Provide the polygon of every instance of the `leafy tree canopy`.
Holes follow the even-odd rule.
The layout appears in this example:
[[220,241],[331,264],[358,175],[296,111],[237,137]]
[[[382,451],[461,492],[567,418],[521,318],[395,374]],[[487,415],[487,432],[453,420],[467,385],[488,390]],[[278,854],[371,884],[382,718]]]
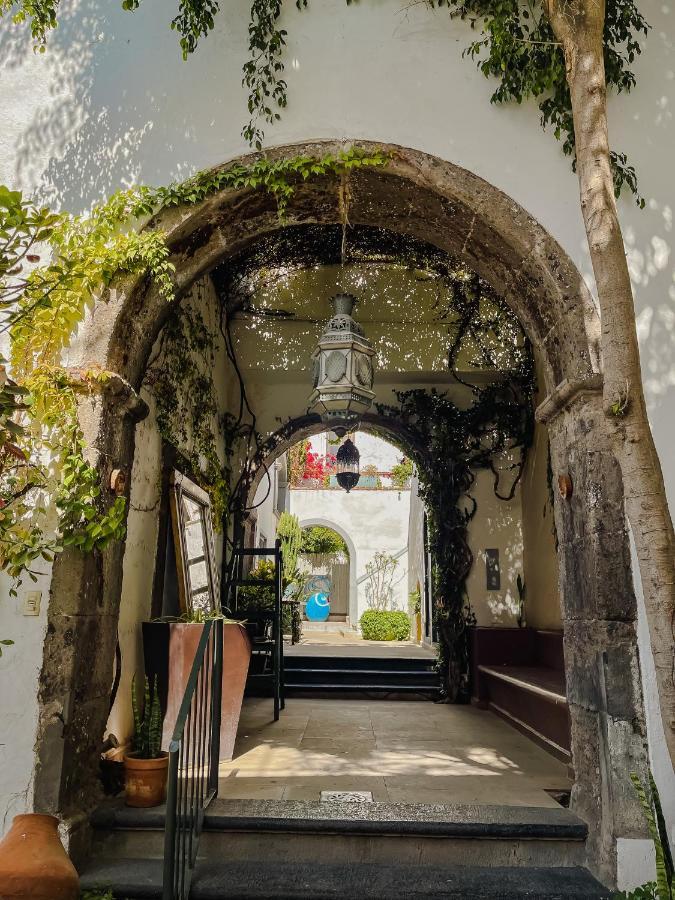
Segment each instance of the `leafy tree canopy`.
[[344,540],[338,533],[327,527],[321,526],[314,526],[303,529],[303,536],[301,552],[307,554],[327,554],[341,552],[349,556],[347,546]]
[[413,463],[408,457],[404,457],[399,463],[393,467],[391,473],[393,486],[402,489],[409,487],[410,482],[413,472]]

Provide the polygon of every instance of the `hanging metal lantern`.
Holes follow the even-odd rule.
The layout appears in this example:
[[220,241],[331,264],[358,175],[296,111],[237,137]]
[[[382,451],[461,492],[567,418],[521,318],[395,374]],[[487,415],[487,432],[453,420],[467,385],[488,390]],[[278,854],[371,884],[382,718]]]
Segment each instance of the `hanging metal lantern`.
[[338,294],[332,299],[334,314],[327,324],[312,355],[313,365],[313,392],[310,398],[310,405],[317,408],[327,426],[341,436],[354,427],[362,413],[370,407],[375,396],[373,389],[373,358],[375,354],[370,343],[365,336],[363,328],[352,317],[355,298],[348,294]]
[[338,485],[348,492],[358,484],[360,477],[360,455],[357,448],[349,438],[339,448],[336,455],[336,478]]

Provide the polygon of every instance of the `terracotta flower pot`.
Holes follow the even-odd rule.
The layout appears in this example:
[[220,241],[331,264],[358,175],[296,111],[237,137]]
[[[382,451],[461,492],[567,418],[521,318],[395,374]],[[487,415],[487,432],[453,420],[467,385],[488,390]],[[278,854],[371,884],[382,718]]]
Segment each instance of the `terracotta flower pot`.
[[[171,739],[194,659],[204,626],[200,624],[153,622],[144,622],[143,631],[145,670],[151,682],[156,678],[164,718],[163,725],[162,746],[167,747]],[[244,627],[240,624],[227,622],[223,628],[223,667],[220,746],[220,760],[230,760],[233,755],[237,731],[251,655],[251,642]]]
[[147,808],[161,805],[165,800],[169,755],[163,751],[160,757],[152,759],[144,759],[136,757],[132,754],[127,755],[124,760],[126,793],[125,802],[127,806]]
[[79,893],[79,878],[61,843],[58,832],[58,819],[50,815],[32,814],[15,815],[11,828],[0,843],[0,899],[5,900],[77,900]]

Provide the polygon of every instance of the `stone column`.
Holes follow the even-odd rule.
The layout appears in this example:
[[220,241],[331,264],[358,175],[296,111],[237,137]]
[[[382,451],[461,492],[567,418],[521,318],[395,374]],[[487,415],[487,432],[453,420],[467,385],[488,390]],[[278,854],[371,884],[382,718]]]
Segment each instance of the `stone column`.
[[[69,850],[75,858],[86,850],[87,815],[100,799],[101,791],[97,776],[102,741],[109,710],[122,580],[123,541],[114,541],[103,550],[86,553],[70,549],[57,556],[53,566],[48,613],[48,620],[39,685],[39,715],[36,749],[34,807],[37,812],[57,814],[65,822],[69,835]],[[147,414],[147,406],[123,380],[113,375],[98,394],[83,394],[79,410],[80,423],[91,451],[89,461],[98,468],[104,500],[112,502],[115,496],[110,487],[110,475],[113,468],[126,472],[127,503],[133,457],[135,424]]]
[[[538,418],[549,425],[560,572],[560,590],[563,616],[567,693],[571,720],[573,764],[575,779],[571,807],[589,824],[589,865],[608,885],[616,882],[616,838],[647,836],[644,815],[629,776],[634,771],[645,779],[648,763],[636,627],[636,611],[620,469],[611,449],[598,387],[594,384],[590,390],[567,391],[558,405],[552,396],[537,411]],[[558,485],[559,475],[571,478],[572,494],[563,498]]]

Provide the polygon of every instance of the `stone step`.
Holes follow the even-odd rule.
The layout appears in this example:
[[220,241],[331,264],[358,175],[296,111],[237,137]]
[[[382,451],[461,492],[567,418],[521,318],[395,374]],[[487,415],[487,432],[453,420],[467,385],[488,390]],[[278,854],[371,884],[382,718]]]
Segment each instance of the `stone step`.
[[287,695],[298,696],[309,696],[331,694],[335,693],[342,694],[356,693],[367,694],[377,693],[389,695],[407,694],[422,695],[435,699],[440,691],[439,686],[413,682],[409,683],[382,681],[374,679],[356,681],[324,682],[309,680],[298,681],[294,679],[285,681],[285,690]]
[[438,696],[440,689],[440,679],[433,659],[392,657],[388,658],[369,657],[353,658],[323,656],[319,657],[290,655],[285,662],[285,684],[288,694],[328,694],[333,692],[348,693],[421,694],[434,698]]
[[[346,859],[376,865],[456,865],[525,867],[580,866],[585,862],[586,824],[564,808],[457,806],[297,801],[215,800],[206,813],[198,854],[205,862],[234,859],[240,862],[274,864],[292,861],[305,866],[316,861],[337,866]],[[95,830],[94,853],[99,860],[122,858],[159,859],[163,853],[164,809],[134,810],[115,803],[99,810],[92,819]]]
[[286,672],[316,668],[335,671],[365,670],[374,672],[401,671],[422,671],[436,674],[436,659],[432,657],[402,657],[398,656],[384,657],[357,657],[321,655],[302,655],[294,653],[285,655],[284,662]]
[[[390,900],[394,897],[436,900],[545,900],[609,900],[611,894],[583,867],[530,868],[457,866],[377,865],[351,861],[333,865],[317,861],[304,864],[286,861],[268,863],[233,860],[229,862],[200,862],[192,880],[191,900],[325,900],[363,897],[369,900]],[[119,859],[93,864],[82,873],[81,888],[112,888],[117,900],[158,900],[162,895],[162,864],[159,860]]]

